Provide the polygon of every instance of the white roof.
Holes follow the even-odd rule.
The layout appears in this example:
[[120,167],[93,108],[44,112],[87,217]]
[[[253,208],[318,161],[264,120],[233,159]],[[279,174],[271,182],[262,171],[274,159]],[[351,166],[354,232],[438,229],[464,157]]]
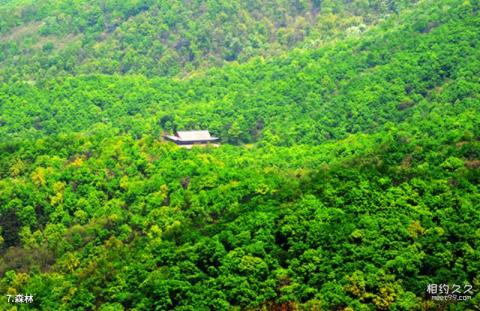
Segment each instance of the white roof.
[[208,130],[198,130],[196,131],[179,131],[177,132],[177,136],[182,140],[188,141],[201,140],[208,140],[213,138],[211,136]]
[[169,138],[173,140],[180,141],[207,141],[219,139],[216,137],[212,137],[209,132],[208,130],[195,130],[193,131],[178,131],[176,132],[176,136],[166,136]]

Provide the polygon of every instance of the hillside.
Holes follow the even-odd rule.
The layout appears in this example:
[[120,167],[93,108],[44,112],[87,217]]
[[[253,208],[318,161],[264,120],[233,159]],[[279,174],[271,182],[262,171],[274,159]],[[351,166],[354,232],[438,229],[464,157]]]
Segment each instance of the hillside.
[[[480,306],[480,210],[480,3],[476,0],[424,0],[416,4],[399,1],[251,1],[226,3],[189,1],[175,9],[162,9],[155,1],[100,2],[98,18],[84,25],[97,6],[91,1],[54,1],[0,1],[2,46],[52,40],[51,51],[33,48],[4,52],[0,67],[5,74],[0,91],[0,291],[9,295],[33,293],[35,301],[30,305],[13,304],[0,299],[1,310],[180,310],[474,310]],[[190,43],[200,40],[202,31],[222,39],[229,34],[241,41],[242,49],[235,59],[224,58],[232,47],[224,44],[199,47],[198,58],[184,58],[189,52],[177,50],[176,72],[165,72],[151,62],[173,51],[179,38],[190,38]],[[176,130],[207,128],[222,140],[222,147],[186,150],[160,140],[160,134]],[[433,300],[427,290],[428,284],[472,284],[469,300],[444,303]],[[71,68],[35,65],[35,57],[46,57],[60,65],[65,59],[58,44],[67,37],[72,53]],[[161,31],[163,22],[168,26],[169,42],[159,54],[142,44]],[[275,30],[256,45],[251,41],[270,22]],[[300,31],[305,34],[286,44],[278,33]],[[136,53],[128,70],[123,70],[125,49]],[[221,34],[213,34],[210,24],[232,25]],[[78,46],[88,47],[82,59],[77,58]],[[175,27],[169,25],[168,12],[176,18]],[[279,11],[288,22],[280,27]],[[54,28],[57,32],[45,34],[47,24]],[[69,22],[57,25],[59,15]],[[328,33],[328,18],[333,24]]]
[[243,65],[233,64],[182,80],[158,78],[149,79],[142,76],[112,76],[100,75],[52,79],[40,86],[18,83],[6,83],[0,89],[2,94],[0,140],[8,141],[16,137],[41,137],[45,135],[83,131],[98,125],[113,126],[122,133],[128,133],[138,138],[145,134],[158,136],[162,130],[208,128],[228,143],[249,143],[261,140],[266,133],[272,133],[281,145],[321,143],[333,139],[341,139],[349,134],[361,132],[374,133],[390,122],[397,123],[435,107],[445,110],[445,106],[437,103],[478,96],[478,86],[475,74],[479,69],[479,45],[476,15],[464,15],[468,8],[454,8],[452,3],[447,15],[447,3],[430,8],[426,5],[413,12],[408,12],[401,17],[393,17],[360,38],[349,39],[317,49],[296,50],[286,55],[266,60],[255,59]]
[[169,76],[188,73],[196,69],[217,66],[234,61],[243,62],[254,56],[278,54],[302,43],[315,44],[363,32],[382,18],[412,5],[415,0],[377,1],[291,1],[269,0],[231,1],[162,1],[150,0],[118,1],[114,0],[100,1],[41,0],[37,1],[10,1],[0,7],[0,79],[47,80],[59,75],[100,73],[109,74],[143,74],[149,76]]

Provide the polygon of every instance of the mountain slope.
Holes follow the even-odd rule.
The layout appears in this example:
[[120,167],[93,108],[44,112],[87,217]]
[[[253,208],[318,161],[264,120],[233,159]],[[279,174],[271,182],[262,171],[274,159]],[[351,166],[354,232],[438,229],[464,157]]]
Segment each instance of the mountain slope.
[[[212,69],[204,74],[183,80],[156,79],[150,80],[139,76],[127,77],[91,76],[53,80],[40,87],[7,83],[2,87],[0,140],[9,140],[16,137],[36,137],[65,132],[86,130],[97,124],[107,124],[138,137],[147,134],[159,135],[162,130],[197,128],[207,127],[228,143],[248,143],[258,141],[267,133],[277,136],[280,144],[287,145],[298,143],[319,143],[332,139],[338,139],[355,132],[375,132],[389,122],[401,122],[439,103],[449,103],[451,99],[478,98],[478,82],[474,73],[479,71],[478,19],[474,7],[456,7],[457,2],[445,2],[435,6],[422,5],[415,13],[410,13],[401,18],[392,18],[382,26],[365,34],[361,39],[351,39],[316,50],[303,50],[266,61],[257,59],[243,65],[231,65],[220,70]],[[25,102],[19,108],[17,102]]]
[[[34,303],[23,308],[42,310],[435,310],[446,307],[433,300],[427,290],[429,284],[474,285],[469,299],[449,303],[449,310],[473,310],[480,305],[477,288],[480,277],[480,194],[480,108],[479,1],[431,0],[390,17],[361,35],[321,44],[303,42],[303,47],[270,59],[256,58],[239,65],[235,63],[176,79],[135,75],[68,75],[36,82],[12,81],[0,85],[0,291],[12,295],[33,293]],[[207,127],[222,138],[222,147],[181,149],[158,138],[163,131]],[[0,298],[0,309],[8,310],[13,305]]]
[[191,71],[200,67],[207,67],[237,60],[244,61],[253,56],[278,54],[295,46],[306,38],[317,45],[324,40],[345,35],[349,29],[360,32],[386,15],[408,6],[417,1],[366,1],[362,2],[340,1],[280,1],[276,0],[262,1],[156,1],[152,0],[126,1],[72,1],[62,0],[42,1],[14,1],[6,5],[0,5],[0,75],[5,79],[21,79],[26,80],[47,79],[60,74],[122,73],[169,76]]

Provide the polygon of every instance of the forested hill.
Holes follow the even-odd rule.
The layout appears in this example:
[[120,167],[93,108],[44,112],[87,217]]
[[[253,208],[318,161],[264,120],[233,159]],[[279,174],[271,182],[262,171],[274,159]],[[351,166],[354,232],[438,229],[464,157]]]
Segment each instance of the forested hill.
[[[0,310],[201,310],[455,310],[477,310],[480,305],[480,8],[479,0],[367,1],[169,1],[169,7],[150,1],[0,1],[1,24],[0,147],[0,295],[33,294],[33,304],[15,304],[0,296]],[[207,129],[222,140],[221,147],[182,149],[161,139],[160,134],[178,129]],[[428,284],[473,285],[465,300],[445,303],[432,300]],[[241,49],[232,63],[233,46],[220,42],[240,42]],[[160,53],[149,45],[161,42]],[[261,25],[273,24],[265,33]]]
[[41,0],[37,1],[14,1],[0,2],[0,79],[19,79],[23,80],[48,79],[59,74],[112,73],[127,74],[137,73],[152,76],[169,76],[189,72],[196,68],[214,66],[233,61],[244,61],[253,56],[277,54],[305,42],[316,45],[334,38],[361,33],[382,18],[411,6],[416,0],[310,1],[251,0],[247,1],[215,0],[208,1],[108,0],[96,1]]
[[[97,127],[113,127],[120,132],[138,138],[146,134],[158,137],[163,130],[208,128],[225,142],[236,144],[256,142],[263,139],[282,145],[322,143],[326,141],[345,138],[349,134],[365,132],[373,133],[389,125],[408,120],[433,108],[444,109],[448,107],[441,104],[478,96],[478,86],[475,81],[479,66],[480,53],[476,7],[470,4],[459,5],[455,0],[432,5],[429,1],[419,5],[417,10],[392,17],[360,38],[351,38],[317,49],[296,50],[283,56],[265,60],[255,59],[242,65],[232,64],[221,69],[211,69],[204,73],[182,80],[159,78],[148,79],[142,76],[118,76],[94,75],[51,79],[41,85],[32,85],[21,82],[3,84],[0,88],[0,142],[18,138],[37,138],[46,135],[91,130]],[[468,107],[454,106],[450,108],[462,111]]]

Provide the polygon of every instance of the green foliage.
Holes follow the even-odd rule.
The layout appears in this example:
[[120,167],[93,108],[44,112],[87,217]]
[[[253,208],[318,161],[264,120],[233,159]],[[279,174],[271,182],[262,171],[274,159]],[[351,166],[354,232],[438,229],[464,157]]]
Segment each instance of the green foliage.
[[[84,0],[76,1],[58,0],[17,1],[7,4],[0,3],[0,74],[0,80],[47,80],[59,76],[98,73],[141,74],[150,76],[165,75],[170,76],[187,73],[199,68],[235,61],[243,62],[256,55],[276,55],[303,42],[316,45],[365,29],[393,11],[379,1],[367,1],[360,3],[336,0],[330,3],[303,1],[260,0],[240,1],[215,0],[209,1],[170,1],[148,0],[122,1],[112,0],[95,2]],[[408,7],[414,0],[395,1],[403,8]]]
[[[172,1],[170,6],[141,1],[38,1],[0,1],[0,36],[20,36],[44,39],[33,53],[31,66],[27,66],[15,38],[1,39],[0,71],[17,73],[0,87],[0,292],[7,294],[33,293],[34,303],[17,309],[54,310],[429,310],[440,307],[426,296],[427,284],[473,284],[473,299],[448,305],[449,310],[472,310],[478,307],[480,216],[480,97],[479,1],[422,1],[413,7],[406,1],[252,1],[236,2]],[[222,139],[222,147],[183,149],[160,139],[163,132],[206,127]],[[194,73],[183,79],[152,76],[176,74],[191,64],[195,68],[204,53],[211,54],[205,66],[220,59],[246,61]],[[272,58],[249,57],[270,46],[298,46],[302,47]],[[82,62],[59,55],[60,39],[79,35],[68,48],[74,56],[82,49]],[[15,307],[0,298],[0,310]],[[357,35],[338,35],[341,28]],[[365,32],[356,18],[369,25]],[[215,34],[216,25],[229,25]],[[149,40],[158,35],[161,46]],[[9,67],[18,60],[19,68]],[[35,65],[38,57],[44,65]]]

